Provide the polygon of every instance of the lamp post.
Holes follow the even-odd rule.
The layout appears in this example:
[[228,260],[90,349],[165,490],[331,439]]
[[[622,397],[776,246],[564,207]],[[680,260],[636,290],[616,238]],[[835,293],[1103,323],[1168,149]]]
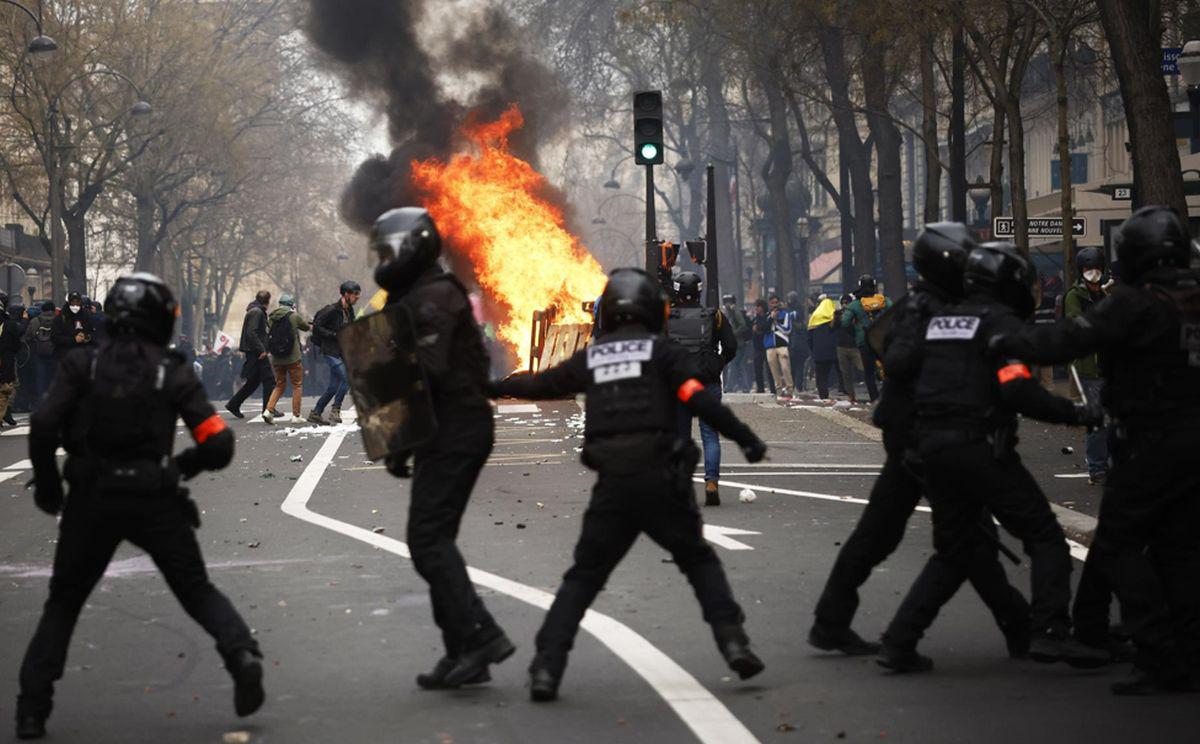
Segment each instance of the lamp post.
[[73,83],[93,75],[109,75],[125,82],[133,88],[139,99],[129,110],[129,116],[142,117],[152,113],[152,106],[144,100],[139,86],[129,77],[116,71],[105,68],[99,68],[75,76],[66,82],[49,101],[46,141],[46,167],[50,189],[51,253],[51,299],[57,303],[62,295],[62,284],[64,265],[63,249],[64,239],[62,224],[61,170],[59,166],[55,140],[59,99]]
[[54,40],[44,34],[43,28],[39,17],[23,5],[13,0],[0,0],[0,2],[13,6],[21,10],[32,19],[38,31],[38,35],[31,40],[27,48],[28,53],[35,55],[47,55],[57,50],[58,46]]
[[1186,86],[1192,125],[1192,130],[1190,140],[1190,153],[1200,152],[1200,40],[1192,40],[1185,43],[1177,63],[1182,79]]
[[983,180],[982,176],[977,176],[976,181],[967,188],[968,194],[975,205],[976,215],[975,227],[981,238],[985,237],[984,231],[989,230],[985,216],[991,193],[992,184]]

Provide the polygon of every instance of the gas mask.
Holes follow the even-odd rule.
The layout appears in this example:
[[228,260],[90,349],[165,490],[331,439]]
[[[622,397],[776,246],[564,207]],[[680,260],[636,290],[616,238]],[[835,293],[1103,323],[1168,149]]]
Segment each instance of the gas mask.
[[78,314],[82,309],[80,305],[68,305],[68,309],[73,313]]

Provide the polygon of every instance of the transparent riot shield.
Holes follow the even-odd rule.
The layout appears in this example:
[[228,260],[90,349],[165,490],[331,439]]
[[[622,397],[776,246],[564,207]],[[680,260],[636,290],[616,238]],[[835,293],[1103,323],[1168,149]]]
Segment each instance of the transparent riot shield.
[[411,450],[430,440],[436,432],[437,424],[427,381],[418,360],[415,330],[408,310],[397,303],[346,325],[338,334],[338,340],[345,364],[367,455],[373,461],[389,454]]

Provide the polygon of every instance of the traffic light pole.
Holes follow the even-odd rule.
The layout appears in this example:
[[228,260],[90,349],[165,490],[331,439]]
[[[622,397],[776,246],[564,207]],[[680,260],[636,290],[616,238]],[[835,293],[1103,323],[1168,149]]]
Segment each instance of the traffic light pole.
[[646,204],[645,269],[652,277],[656,276],[659,259],[657,245],[654,181],[653,174],[653,165],[648,163],[645,167],[646,171]]

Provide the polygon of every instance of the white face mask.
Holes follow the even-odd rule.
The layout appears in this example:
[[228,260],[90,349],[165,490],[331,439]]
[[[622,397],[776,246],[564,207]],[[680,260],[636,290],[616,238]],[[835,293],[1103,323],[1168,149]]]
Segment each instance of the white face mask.
[[72,313],[76,313],[80,312],[81,308],[81,306],[75,305],[68,305],[69,309]]
[[1097,269],[1090,269],[1083,272],[1084,280],[1090,283],[1098,283],[1102,276],[1102,272]]

